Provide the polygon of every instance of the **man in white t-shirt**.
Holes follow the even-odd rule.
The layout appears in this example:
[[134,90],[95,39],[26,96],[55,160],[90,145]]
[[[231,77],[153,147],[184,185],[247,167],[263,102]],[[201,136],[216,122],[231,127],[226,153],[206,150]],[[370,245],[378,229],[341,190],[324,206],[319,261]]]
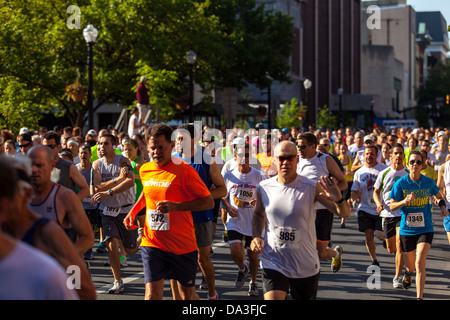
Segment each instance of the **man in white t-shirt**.
[[364,150],[365,147],[363,143],[364,133],[360,131],[359,131],[355,133],[354,138],[355,143],[354,143],[348,147],[348,153],[354,162],[354,158],[355,160],[358,151]]
[[[235,282],[236,288],[242,288],[245,282],[246,275],[251,274],[251,281],[249,285],[249,295],[258,297],[259,293],[256,282],[258,267],[258,254],[254,252],[250,249],[250,244],[252,240],[252,218],[256,201],[256,186],[266,177],[263,173],[249,166],[250,149],[249,145],[245,143],[245,147],[237,147],[237,157],[238,167],[225,173],[224,180],[228,191],[224,201],[222,202],[226,210],[222,210],[222,220],[226,225],[228,233],[228,240],[230,247],[230,252],[233,260],[240,269]],[[249,261],[249,267],[245,262],[245,257],[243,253],[246,248]],[[241,242],[245,239],[245,248]]]
[[[252,227],[253,239],[251,245],[252,250],[261,253],[260,258],[263,274],[264,300],[285,300],[289,291],[294,299],[315,299],[317,294],[320,264],[317,248],[315,228],[315,202],[319,201],[334,213],[345,219],[350,215],[349,205],[343,199],[339,188],[335,179],[322,176],[318,182],[297,174],[296,170],[299,159],[296,145],[289,141],[282,141],[275,148],[275,159],[278,175],[260,182],[257,188],[256,206],[253,216]],[[265,237],[260,236],[266,227]]]
[[376,248],[374,240],[375,233],[380,240],[384,240],[382,233],[382,221],[377,210],[377,206],[373,198],[374,186],[379,173],[387,167],[386,164],[378,163],[376,159],[378,150],[376,146],[370,145],[365,148],[364,152],[365,164],[355,173],[351,190],[351,197],[348,201],[351,203],[356,200],[359,204],[357,209],[358,217],[359,231],[365,233],[365,237],[366,247],[370,256],[372,259],[372,265],[379,265],[376,254]]
[[373,194],[373,198],[377,206],[377,211],[382,218],[384,235],[386,242],[387,249],[390,254],[395,254],[395,264],[396,268],[393,283],[393,288],[402,288],[402,280],[401,275],[404,264],[399,235],[399,231],[401,218],[401,213],[398,211],[393,211],[390,209],[391,199],[389,195],[395,182],[405,175],[409,174],[409,170],[405,167],[404,162],[405,155],[403,146],[400,144],[394,144],[390,151],[391,166],[380,172],[375,183],[375,189]]

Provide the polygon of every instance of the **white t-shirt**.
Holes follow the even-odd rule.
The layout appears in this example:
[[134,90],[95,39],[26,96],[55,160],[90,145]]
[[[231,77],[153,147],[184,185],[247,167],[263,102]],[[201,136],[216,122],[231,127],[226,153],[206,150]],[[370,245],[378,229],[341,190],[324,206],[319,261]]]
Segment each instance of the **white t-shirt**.
[[353,161],[357,155],[357,152],[363,150],[364,150],[365,146],[363,144],[361,147],[357,147],[356,144],[353,144],[348,147],[348,153],[352,159]]
[[314,207],[315,191],[317,182],[298,175],[294,181],[286,185],[278,183],[277,176],[263,181],[257,186],[257,190],[261,196],[267,219],[267,230],[265,240],[265,245],[260,255],[261,267],[275,270],[290,278],[306,278],[316,275],[320,269],[320,263],[317,250],[317,243],[315,222],[316,214]]
[[[231,159],[226,162],[225,163],[222,168],[221,171],[222,176],[224,176],[226,172],[238,167],[238,164],[234,157],[233,159]],[[259,160],[255,157],[251,157],[249,160],[250,167],[254,168],[259,171],[264,175],[264,170]]]
[[130,117],[128,127],[128,134],[130,138],[135,134],[139,134],[140,130],[138,126],[139,125],[139,121],[138,117],[134,114]]
[[238,168],[236,168],[227,172],[224,177],[225,184],[228,192],[226,197],[229,203],[233,208],[237,209],[239,213],[237,217],[232,217],[228,214],[227,223],[227,230],[233,230],[248,236],[252,236],[252,219],[254,208],[249,202],[256,199],[256,187],[261,181],[265,179],[265,175],[252,167],[249,173],[243,173],[239,172]]
[[355,173],[351,190],[354,191],[361,191],[361,202],[358,206],[357,210],[360,211],[361,210],[373,215],[378,215],[377,207],[373,199],[373,194],[375,186],[375,183],[380,172],[387,168],[386,164],[378,163],[376,166],[369,168],[365,165],[358,169]]
[[15,247],[11,253],[0,261],[0,300],[79,300],[78,295],[74,289],[69,289],[67,285],[68,274],[65,271],[53,258],[21,242],[17,242]]
[[390,166],[379,173],[377,179],[375,183],[375,188],[379,190],[381,195],[382,203],[384,205],[385,209],[381,211],[380,216],[385,217],[397,217],[402,215],[398,210],[396,211],[390,211],[391,198],[389,197],[391,189],[395,182],[405,175],[409,174],[409,170],[405,167],[399,171],[395,170]]

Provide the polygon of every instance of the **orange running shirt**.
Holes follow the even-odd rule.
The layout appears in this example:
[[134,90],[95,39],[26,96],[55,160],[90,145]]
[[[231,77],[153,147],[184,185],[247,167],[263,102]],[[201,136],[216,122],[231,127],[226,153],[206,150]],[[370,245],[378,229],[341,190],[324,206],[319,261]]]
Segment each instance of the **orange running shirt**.
[[172,162],[165,166],[160,168],[155,165],[153,161],[141,166],[140,175],[143,186],[143,191],[145,198],[147,211],[141,246],[154,247],[179,255],[191,252],[197,250],[197,247],[193,222],[191,211],[181,211],[164,214],[156,212],[156,205],[158,201],[167,200],[177,202],[184,202],[206,197],[210,195],[210,191],[208,190],[196,171],[189,165],[185,163],[176,164]]

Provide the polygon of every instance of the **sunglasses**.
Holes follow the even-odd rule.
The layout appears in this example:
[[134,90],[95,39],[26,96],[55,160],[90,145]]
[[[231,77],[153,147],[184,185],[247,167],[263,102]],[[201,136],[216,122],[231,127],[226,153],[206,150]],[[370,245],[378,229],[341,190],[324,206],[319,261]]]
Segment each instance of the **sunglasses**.
[[45,145],[52,149],[56,148],[58,145],[54,144],[52,145]]
[[307,148],[308,147],[310,146],[308,145],[298,145],[298,148],[301,150],[303,150]]
[[419,160],[415,161],[417,160],[410,160],[410,165],[415,165],[416,164],[420,166],[420,164],[421,166],[423,162]]
[[276,156],[277,159],[281,162],[287,161],[285,160],[291,161],[297,157],[297,155],[288,155],[284,156]]
[[30,143],[21,145],[17,146],[20,148],[26,148],[30,146],[32,144]]
[[247,157],[247,158],[251,155],[248,153],[239,153],[236,155],[240,158],[242,158]]

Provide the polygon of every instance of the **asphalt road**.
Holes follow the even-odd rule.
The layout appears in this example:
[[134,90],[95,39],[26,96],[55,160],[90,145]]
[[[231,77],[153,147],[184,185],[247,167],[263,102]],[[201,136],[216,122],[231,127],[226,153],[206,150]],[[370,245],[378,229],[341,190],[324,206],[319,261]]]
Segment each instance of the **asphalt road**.
[[[332,240],[333,246],[338,245],[342,246],[344,250],[342,270],[335,274],[330,271],[330,261],[321,259],[321,272],[317,300],[358,300],[362,301],[373,300],[414,300],[416,296],[413,275],[413,284],[409,290],[392,288],[392,279],[394,275],[394,257],[387,252],[380,241],[376,240],[378,260],[380,264],[380,269],[374,270],[370,269],[371,261],[365,246],[363,233],[357,231],[357,217],[352,212],[352,216],[347,219],[346,228],[340,228],[339,219],[335,218]],[[144,282],[141,258],[139,253],[128,257],[128,266],[122,269],[122,277],[125,284],[125,292],[121,294],[108,294],[107,290],[114,283],[110,267],[103,265],[107,260],[107,253],[96,253],[94,260],[90,260],[90,270],[97,289],[98,300],[144,300]],[[442,225],[442,219],[436,210],[434,215],[435,237],[427,261],[427,274],[424,299],[433,300],[450,300],[450,245]],[[260,274],[258,280],[260,291],[260,297],[248,297],[248,280],[242,289],[236,289],[233,284],[237,273],[237,268],[231,259],[228,246],[222,239],[223,227],[219,224],[217,230],[212,259],[215,267],[216,275],[216,287],[221,300],[238,301],[249,303],[263,300],[261,287]],[[166,281],[164,296],[164,300],[171,300],[170,283]],[[197,290],[201,300],[207,300],[207,290]],[[200,271],[197,278],[197,286],[201,280]]]

